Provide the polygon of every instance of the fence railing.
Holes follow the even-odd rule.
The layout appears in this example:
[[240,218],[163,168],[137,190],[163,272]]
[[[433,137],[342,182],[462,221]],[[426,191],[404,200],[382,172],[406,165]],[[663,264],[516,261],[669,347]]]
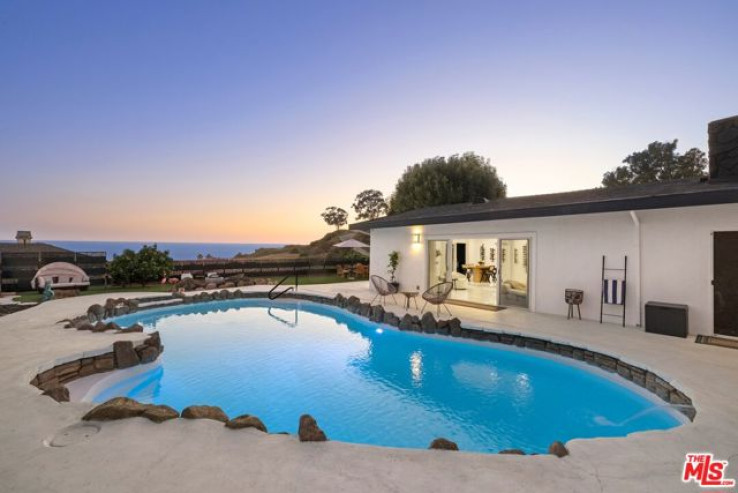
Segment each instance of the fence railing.
[[[182,260],[174,261],[173,276],[179,276],[187,272],[196,277],[203,277],[213,271],[225,276],[241,274],[251,277],[262,277],[281,276],[294,273],[304,276],[335,273],[338,265],[347,265],[347,260],[338,258],[307,257],[296,259],[216,259]],[[92,285],[100,285],[105,283],[107,268],[106,252],[14,252],[0,255],[0,291],[26,291],[31,289],[30,281],[41,266],[54,262],[67,262],[77,265],[87,273]],[[368,261],[352,262],[368,265]]]
[[[331,273],[335,273],[337,265],[344,265],[349,263],[345,260],[339,259],[307,258],[278,260],[270,259],[261,260],[255,259],[211,259],[184,261],[175,261],[172,276],[178,276],[184,273],[189,273],[196,277],[204,276],[210,272],[216,272],[221,275],[226,276],[242,274],[252,277],[261,277],[277,275],[284,275],[295,272],[302,276]],[[369,265],[365,262],[353,262]]]
[[84,270],[90,278],[91,285],[104,284],[107,270],[106,252],[12,252],[0,254],[0,291],[26,291],[31,289],[31,281],[38,270],[45,265],[54,262],[67,262],[78,266]]

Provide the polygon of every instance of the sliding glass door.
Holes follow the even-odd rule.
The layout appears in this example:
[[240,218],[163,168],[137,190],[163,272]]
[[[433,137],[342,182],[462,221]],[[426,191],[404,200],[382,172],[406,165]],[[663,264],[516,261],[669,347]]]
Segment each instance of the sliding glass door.
[[500,303],[504,306],[516,306],[528,308],[529,304],[529,239],[503,239],[500,243]]

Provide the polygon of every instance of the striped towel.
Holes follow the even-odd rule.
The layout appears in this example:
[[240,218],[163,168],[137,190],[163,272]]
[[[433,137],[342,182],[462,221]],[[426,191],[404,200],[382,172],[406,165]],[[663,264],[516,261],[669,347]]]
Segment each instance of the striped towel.
[[621,305],[624,303],[625,297],[626,281],[619,279],[603,279],[603,300],[605,304]]

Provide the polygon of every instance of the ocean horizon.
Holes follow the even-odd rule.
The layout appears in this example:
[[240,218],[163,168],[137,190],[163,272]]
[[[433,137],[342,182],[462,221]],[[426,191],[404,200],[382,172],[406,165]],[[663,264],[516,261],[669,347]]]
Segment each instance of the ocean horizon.
[[187,260],[196,259],[199,253],[205,256],[210,255],[217,258],[231,258],[240,253],[252,253],[258,248],[281,247],[285,244],[267,243],[213,243],[179,242],[128,241],[75,241],[53,240],[39,240],[43,242],[77,252],[106,252],[106,256],[109,260],[121,253],[126,249],[138,250],[144,245],[156,244],[160,250],[168,250],[173,260]]

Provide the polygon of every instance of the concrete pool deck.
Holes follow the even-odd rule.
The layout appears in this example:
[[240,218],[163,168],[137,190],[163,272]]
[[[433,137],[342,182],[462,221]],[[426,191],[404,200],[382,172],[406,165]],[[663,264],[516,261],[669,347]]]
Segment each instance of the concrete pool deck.
[[[671,430],[638,433],[626,438],[574,440],[567,443],[571,455],[562,459],[547,455],[526,457],[422,450],[393,449],[336,442],[300,443],[295,436],[266,435],[254,430],[229,430],[216,421],[178,419],[157,425],[141,418],[93,424],[98,428],[80,429],[80,417],[94,405],[85,403],[57,403],[29,384],[39,367],[64,357],[106,347],[115,340],[138,339],[142,336],[66,330],[57,321],[84,313],[89,305],[103,302],[110,294],[57,300],[0,319],[0,491],[37,492],[198,491],[404,491],[576,491],[649,492],[700,491],[696,485],[680,483],[685,453],[710,451],[719,459],[731,461],[725,477],[738,479],[738,350],[695,344],[693,340],[647,334],[639,329],[535,314],[513,309],[493,312],[450,306],[465,325],[568,341],[573,344],[624,357],[671,380],[692,398],[698,414],[693,422]],[[373,296],[366,282],[301,287],[299,292],[332,295],[339,292],[369,301]],[[49,447],[44,443],[53,437],[72,442],[66,447]],[[146,297],[152,293],[122,293],[122,297]],[[385,307],[402,316],[404,308],[389,304]]]

